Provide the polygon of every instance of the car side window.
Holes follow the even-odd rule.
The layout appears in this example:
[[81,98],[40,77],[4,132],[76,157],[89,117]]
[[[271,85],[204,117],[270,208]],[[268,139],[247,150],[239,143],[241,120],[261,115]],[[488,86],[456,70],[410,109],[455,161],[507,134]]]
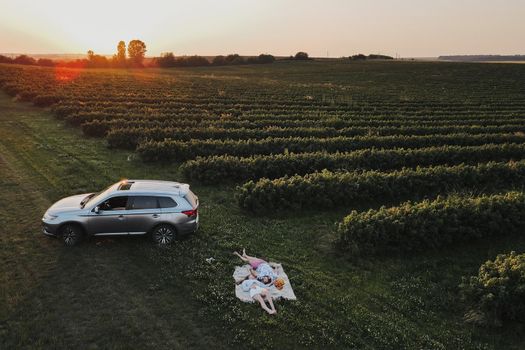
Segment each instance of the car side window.
[[127,206],[128,198],[128,196],[117,196],[108,199],[101,203],[99,207],[102,210],[106,211],[125,210]]
[[172,208],[177,206],[177,204],[172,198],[168,197],[157,197],[159,202],[160,208]]
[[145,209],[154,209],[158,208],[157,198],[153,196],[136,196],[132,197],[131,203],[129,208],[130,210]]

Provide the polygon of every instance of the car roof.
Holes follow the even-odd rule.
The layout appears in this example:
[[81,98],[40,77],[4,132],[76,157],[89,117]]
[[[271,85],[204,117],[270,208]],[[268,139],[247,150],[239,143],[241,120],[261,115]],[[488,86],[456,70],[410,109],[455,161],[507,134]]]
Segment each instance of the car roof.
[[185,196],[189,191],[189,186],[188,184],[171,181],[153,180],[133,180],[124,180],[118,183],[116,188],[113,193],[120,192],[125,192],[130,195],[135,194],[163,194],[181,196]]

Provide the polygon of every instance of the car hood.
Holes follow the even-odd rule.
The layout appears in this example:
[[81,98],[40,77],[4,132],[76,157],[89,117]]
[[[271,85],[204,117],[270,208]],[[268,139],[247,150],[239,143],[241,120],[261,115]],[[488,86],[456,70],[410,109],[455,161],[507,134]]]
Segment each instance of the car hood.
[[68,197],[62,199],[53,204],[47,211],[46,213],[52,215],[58,213],[78,210],[81,209],[80,203],[85,197],[89,195],[89,193],[81,194]]

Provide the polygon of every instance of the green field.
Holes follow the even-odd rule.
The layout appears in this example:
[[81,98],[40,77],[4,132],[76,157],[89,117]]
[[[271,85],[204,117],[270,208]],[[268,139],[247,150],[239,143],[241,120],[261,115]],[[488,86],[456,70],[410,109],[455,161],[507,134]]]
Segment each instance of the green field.
[[[511,234],[465,242],[443,248],[405,254],[398,252],[382,255],[362,254],[358,257],[337,248],[337,224],[353,209],[361,210],[399,203],[393,198],[350,203],[326,210],[315,206],[297,211],[276,211],[262,215],[242,210],[234,197],[245,180],[226,181],[217,173],[210,173],[211,183],[194,180],[178,168],[184,159],[144,162],[134,148],[148,142],[181,142],[197,153],[210,148],[192,146],[199,140],[269,140],[289,135],[301,138],[314,137],[305,147],[319,139],[413,135],[521,135],[525,130],[525,66],[496,64],[402,63],[291,62],[260,66],[128,71],[78,71],[0,65],[0,84],[5,92],[0,98],[0,348],[227,348],[241,345],[262,348],[452,349],[520,349],[525,339],[525,325],[508,323],[502,328],[479,328],[463,321],[465,309],[457,291],[462,276],[474,275],[482,262],[509,251],[525,252],[525,236]],[[47,207],[61,197],[100,189],[123,178],[147,178],[187,181],[200,199],[201,230],[166,249],[157,248],[145,238],[92,239],[72,249],[40,234],[40,220]],[[233,269],[240,262],[230,253],[244,247],[251,253],[283,263],[299,300],[277,302],[278,315],[269,317],[257,305],[240,303],[234,296]],[[450,145],[451,140],[433,141],[431,148]],[[467,190],[473,196],[487,191],[484,187]],[[233,157],[234,146],[216,156]],[[131,140],[108,148],[112,133],[116,142]],[[261,145],[254,157],[268,156]],[[107,138],[85,136],[93,130]],[[154,129],[147,141],[139,135]],[[446,190],[464,195],[461,187]],[[194,133],[192,139],[182,139],[187,133]],[[311,151],[299,148],[296,153]]]

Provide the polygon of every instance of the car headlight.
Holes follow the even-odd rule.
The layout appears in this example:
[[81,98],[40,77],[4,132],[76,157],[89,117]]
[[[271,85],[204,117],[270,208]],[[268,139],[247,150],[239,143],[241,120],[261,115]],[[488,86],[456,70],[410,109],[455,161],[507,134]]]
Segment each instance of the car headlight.
[[44,220],[48,220],[49,221],[54,220],[58,217],[57,215],[53,215],[49,214],[45,213],[47,214],[44,214]]

